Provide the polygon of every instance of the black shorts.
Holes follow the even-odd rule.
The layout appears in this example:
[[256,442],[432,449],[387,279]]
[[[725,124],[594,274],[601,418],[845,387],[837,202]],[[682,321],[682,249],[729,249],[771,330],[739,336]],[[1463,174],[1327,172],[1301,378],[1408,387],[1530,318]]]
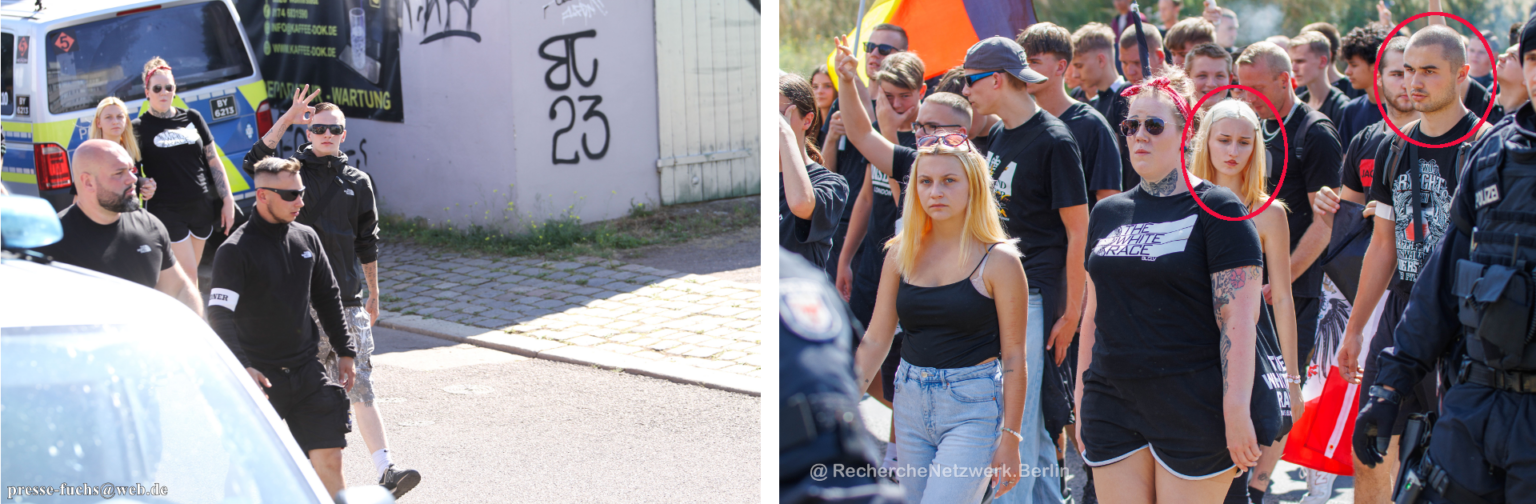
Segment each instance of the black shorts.
[[148,201],[148,210],[163,222],[172,243],[185,241],[190,236],[205,241],[212,234],[213,230],[219,223],[220,214],[209,201],[200,199],[181,203],[158,203],[152,199]]
[[[1369,395],[1364,391],[1374,384],[1379,370],[1378,359],[1385,349],[1393,346],[1393,334],[1405,311],[1409,296],[1395,291],[1387,291],[1387,300],[1380,318],[1377,330],[1370,343],[1362,376],[1362,390],[1359,396],[1359,405],[1362,409],[1369,400]],[[1413,389],[1412,393],[1404,394],[1392,431],[1393,436],[1402,434],[1409,416],[1416,413],[1426,413],[1438,409],[1437,373],[1428,373]]]
[[328,378],[321,363],[316,358],[294,368],[256,368],[271,382],[271,387],[264,389],[276,413],[285,420],[293,437],[307,457],[311,450],[331,448],[345,448],[346,442],[345,435],[351,431],[350,406],[346,390],[341,386]]
[[[1219,366],[1209,366],[1204,370],[1165,377],[1120,379],[1098,376],[1092,367],[1084,373],[1084,395],[1079,415],[1085,447],[1084,460],[1090,466],[1098,467],[1117,462],[1144,448],[1150,447],[1153,455],[1163,468],[1183,479],[1203,479],[1230,472],[1235,466],[1226,445],[1222,400],[1221,371]],[[1253,401],[1255,430],[1259,441],[1275,439],[1276,418],[1262,418],[1261,401]]]

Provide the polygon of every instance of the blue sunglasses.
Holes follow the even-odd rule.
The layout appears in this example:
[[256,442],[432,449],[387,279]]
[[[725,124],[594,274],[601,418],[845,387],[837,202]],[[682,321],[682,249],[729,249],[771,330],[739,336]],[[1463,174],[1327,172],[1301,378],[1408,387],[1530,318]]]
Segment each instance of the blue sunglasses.
[[973,85],[980,80],[993,75],[999,71],[991,71],[982,73],[974,74],[966,76],[967,85]]

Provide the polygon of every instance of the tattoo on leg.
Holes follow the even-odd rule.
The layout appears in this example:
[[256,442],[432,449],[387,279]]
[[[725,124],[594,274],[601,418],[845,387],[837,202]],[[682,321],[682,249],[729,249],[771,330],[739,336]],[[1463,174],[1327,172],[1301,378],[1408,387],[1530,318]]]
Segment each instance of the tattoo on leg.
[[1153,196],[1168,196],[1176,193],[1180,185],[1181,175],[1175,170],[1171,170],[1163,179],[1155,181],[1148,179],[1142,179],[1141,186],[1144,191]]

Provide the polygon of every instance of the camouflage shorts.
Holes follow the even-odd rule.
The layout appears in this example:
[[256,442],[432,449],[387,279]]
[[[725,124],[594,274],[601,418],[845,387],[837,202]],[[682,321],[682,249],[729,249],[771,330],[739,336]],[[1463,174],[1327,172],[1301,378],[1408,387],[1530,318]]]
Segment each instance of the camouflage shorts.
[[[343,313],[345,322],[353,336],[352,342],[357,350],[357,356],[354,360],[356,380],[348,395],[350,402],[361,402],[371,406],[375,397],[371,376],[371,355],[374,350],[374,343],[370,316],[364,307],[343,306]],[[342,383],[337,368],[338,358],[324,332],[324,328],[320,325],[319,358],[325,367],[327,375],[338,383]],[[318,317],[311,307],[312,315]]]

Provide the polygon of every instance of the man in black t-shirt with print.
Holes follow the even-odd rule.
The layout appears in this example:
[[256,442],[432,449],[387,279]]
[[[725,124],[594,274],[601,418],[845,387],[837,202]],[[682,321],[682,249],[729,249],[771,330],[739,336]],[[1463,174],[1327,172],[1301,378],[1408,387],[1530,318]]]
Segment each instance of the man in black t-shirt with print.
[[1089,205],[1122,191],[1121,165],[1117,137],[1107,121],[1094,108],[1067,95],[1063,82],[1068,66],[1074,57],[1070,34],[1064,28],[1048,22],[1034,24],[1020,34],[1017,41],[1025,50],[1032,67],[1047,77],[1047,82],[1026,86],[1038,105],[1067,125],[1078,146],[1090,201]]
[[[1026,86],[1044,83],[1049,79],[1029,67],[1024,49],[1013,40],[993,36],[972,46],[963,63],[966,76],[964,93],[972,104],[974,114],[996,114],[1001,120],[989,135],[991,143],[987,161],[993,173],[1002,221],[1010,235],[1019,239],[1024,252],[1023,263],[1030,286],[1029,326],[1026,331],[1028,382],[1026,397],[1039,397],[1044,351],[1054,350],[1053,362],[1064,356],[1080,320],[1086,279],[1084,260],[1089,200],[1079,152],[1070,128],[1037,105]],[[1052,437],[1046,428],[1038,401],[1027,401],[1020,431],[1025,437],[1020,443],[1021,461],[1031,467],[1050,468],[1057,464]],[[1009,495],[1030,500],[1060,498],[1059,481],[1052,478],[1024,478]]]
[[[1286,51],[1273,43],[1259,42],[1247,47],[1237,61],[1237,81],[1260,92],[1275,108],[1245,89],[1233,94],[1248,102],[1265,122],[1261,127],[1269,161],[1268,190],[1287,205],[1291,250],[1290,262],[1293,294],[1297,316],[1297,362],[1306,362],[1313,346],[1321,307],[1322,270],[1315,262],[1326,248],[1331,236],[1330,222],[1314,224],[1312,200],[1321,188],[1339,186],[1343,149],[1333,124],[1298,99],[1291,85],[1291,62]],[[1298,138],[1303,122],[1315,122],[1303,138]],[[1289,139],[1290,149],[1282,139]]]
[[[1479,121],[1479,115],[1464,106],[1457,88],[1468,78],[1469,68],[1465,61],[1465,47],[1456,33],[1444,26],[1433,25],[1411,36],[1402,57],[1401,67],[1406,73],[1406,92],[1413,108],[1423,115],[1419,122],[1395,123],[1414,140],[1429,145],[1452,144],[1442,148],[1426,148],[1409,144],[1389,133],[1381,134],[1386,144],[1375,153],[1376,178],[1370,188],[1370,199],[1377,201],[1372,242],[1364,257],[1356,305],[1375,306],[1385,293],[1387,301],[1366,354],[1363,375],[1353,366],[1362,350],[1363,333],[1372,311],[1358,310],[1351,314],[1339,355],[1341,372],[1348,381],[1367,384],[1375,383],[1377,356],[1392,345],[1393,333],[1408,304],[1409,296],[1423,263],[1451,225],[1449,213],[1457,187],[1459,168],[1455,165],[1462,141],[1456,141],[1467,135]],[[1437,410],[1436,375],[1430,374],[1411,391],[1401,391],[1404,398],[1391,434],[1400,436],[1409,415]],[[1356,463],[1357,473],[1369,473],[1360,492],[1388,496],[1391,488],[1382,486],[1397,469],[1383,465],[1372,468]],[[1368,398],[1359,398],[1362,407]]]
[[105,273],[153,288],[176,298],[202,316],[202,299],[177,264],[171,249],[167,231],[158,218],[140,209],[135,190],[137,180],[133,162],[127,151],[117,143],[100,139],[86,141],[77,148],[72,161],[74,185],[78,190],[75,204],[58,213],[65,234],[60,242],[38,249],[58,261]]

